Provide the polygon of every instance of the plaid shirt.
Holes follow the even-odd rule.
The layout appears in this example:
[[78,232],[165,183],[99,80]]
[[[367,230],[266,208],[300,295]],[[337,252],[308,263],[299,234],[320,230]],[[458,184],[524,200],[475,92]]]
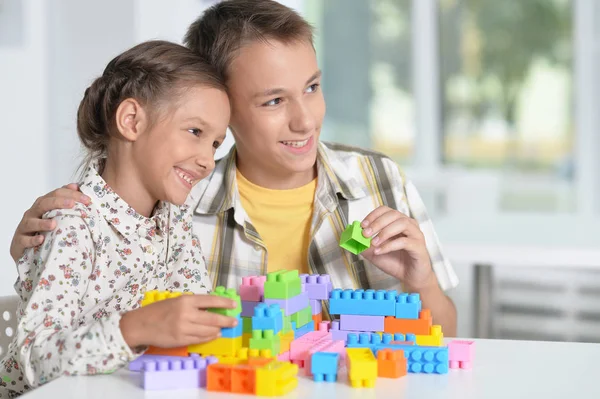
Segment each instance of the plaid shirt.
[[[402,290],[400,281],[384,273],[364,259],[339,247],[339,239],[346,226],[354,220],[361,220],[377,207],[383,205],[397,210],[417,220],[424,235],[434,271],[443,290],[455,287],[458,283],[458,279],[448,259],[444,256],[438,239],[421,198],[413,184],[404,177],[397,164],[387,157],[375,152],[337,144],[320,143],[318,151],[318,175],[311,229],[311,239],[308,256],[309,272],[319,274],[329,274],[335,288]],[[207,269],[214,286],[238,287],[243,276],[266,274],[268,257],[265,245],[241,204],[236,181],[235,146],[227,156],[219,160],[212,175],[196,185],[192,194],[200,200],[194,214],[195,232],[202,244],[207,263]]]

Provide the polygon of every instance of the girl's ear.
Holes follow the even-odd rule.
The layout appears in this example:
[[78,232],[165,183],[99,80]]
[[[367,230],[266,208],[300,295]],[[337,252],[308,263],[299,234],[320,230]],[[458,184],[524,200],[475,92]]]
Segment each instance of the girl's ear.
[[138,101],[129,97],[121,102],[117,109],[115,117],[117,130],[124,139],[131,142],[135,142],[139,137],[148,128],[148,115]]

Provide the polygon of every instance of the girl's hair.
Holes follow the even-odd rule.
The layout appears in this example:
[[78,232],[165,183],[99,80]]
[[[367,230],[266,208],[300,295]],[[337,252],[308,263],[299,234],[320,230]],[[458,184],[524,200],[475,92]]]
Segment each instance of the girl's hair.
[[127,98],[133,98],[148,110],[151,120],[155,120],[157,108],[177,99],[186,89],[199,85],[215,88],[225,91],[225,86],[219,75],[209,63],[198,54],[183,46],[165,41],[148,41],[133,47],[111,60],[100,77],[95,80],[86,90],[78,109],[77,118],[77,131],[82,144],[88,150],[85,164],[89,164],[92,160],[105,157],[110,136],[114,134],[116,129],[115,114],[120,103]]

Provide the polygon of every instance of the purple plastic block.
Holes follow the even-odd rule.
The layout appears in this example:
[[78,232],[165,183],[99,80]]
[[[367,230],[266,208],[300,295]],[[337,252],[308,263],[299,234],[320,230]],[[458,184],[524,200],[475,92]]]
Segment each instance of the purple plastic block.
[[309,300],[308,296],[306,292],[301,292],[300,294],[288,299],[277,299],[265,298],[264,303],[268,305],[277,304],[282,310],[285,316],[288,316],[301,310],[309,306]]
[[198,357],[189,357],[182,360],[178,359],[169,359],[167,356],[165,360],[148,360],[143,363],[142,378],[144,390],[194,389],[206,386],[206,369],[208,365],[217,362],[217,359],[213,357],[206,358]]
[[129,363],[129,371],[142,371],[144,362],[155,361],[153,362],[168,360],[166,361],[181,360],[185,360],[191,358],[200,358],[200,355],[193,353],[188,356],[183,357],[177,356],[153,355],[146,354],[141,356],[134,360]]
[[314,315],[321,314],[322,312],[322,307],[321,300],[318,300],[310,299],[310,305],[312,310],[312,314]]
[[[332,336],[331,339],[334,340],[341,340],[346,341],[347,339],[347,335],[350,334],[356,334],[359,332],[355,331],[340,330],[340,326],[339,321],[332,321],[331,323],[331,327],[330,332]],[[369,332],[365,332],[363,333],[367,333]]]
[[253,301],[246,301],[242,300],[241,302],[242,308],[241,316],[244,317],[250,317],[254,316],[254,308],[261,302]]
[[321,275],[315,274],[311,275],[303,274],[299,276],[301,280],[305,290],[308,294],[309,299],[320,300],[325,300],[329,299],[330,294],[332,290],[332,284],[330,278],[330,276],[325,274]]
[[359,331],[384,332],[384,323],[385,317],[383,316],[350,315],[342,314],[340,317],[340,329],[350,331]]

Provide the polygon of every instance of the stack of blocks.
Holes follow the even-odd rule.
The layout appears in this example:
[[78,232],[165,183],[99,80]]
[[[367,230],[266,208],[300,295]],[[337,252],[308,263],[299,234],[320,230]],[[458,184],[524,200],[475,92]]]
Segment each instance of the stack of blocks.
[[322,320],[322,300],[328,300],[332,289],[332,284],[329,275],[315,275],[301,274],[300,278],[302,282],[302,291],[307,293],[312,313],[312,319],[315,331]]

